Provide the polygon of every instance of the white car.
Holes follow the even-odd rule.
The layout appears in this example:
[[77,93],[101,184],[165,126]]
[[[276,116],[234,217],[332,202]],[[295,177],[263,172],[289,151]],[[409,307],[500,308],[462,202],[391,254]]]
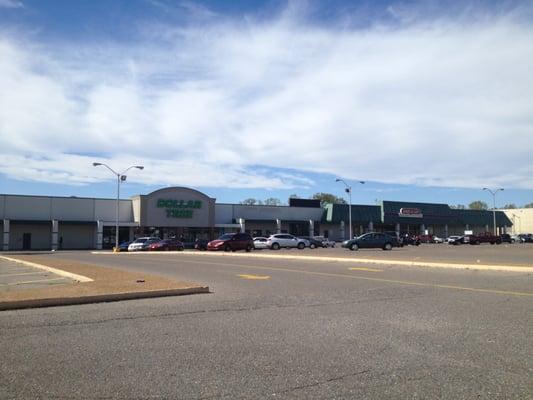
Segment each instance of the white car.
[[433,236],[432,240],[434,244],[435,243],[444,243],[444,239],[437,236]]
[[147,237],[141,237],[139,238],[138,238],[134,241],[128,246],[128,251],[141,251],[146,250],[149,246],[151,244],[155,242],[160,240],[159,238]]
[[327,238],[326,238],[322,236],[314,236],[315,240],[318,240],[322,242],[324,247],[335,247],[335,241],[332,241]]
[[454,244],[457,240],[461,238],[461,236],[453,235],[451,236],[449,236],[446,240],[447,243],[450,244]]
[[303,249],[309,246],[309,242],[304,239],[299,238],[289,234],[276,234],[270,236],[267,241],[267,247],[273,250],[278,250],[283,247],[284,248],[294,248]]
[[254,239],[253,237],[254,248],[257,249],[266,249],[268,248],[267,241],[268,239],[265,237],[255,237]]

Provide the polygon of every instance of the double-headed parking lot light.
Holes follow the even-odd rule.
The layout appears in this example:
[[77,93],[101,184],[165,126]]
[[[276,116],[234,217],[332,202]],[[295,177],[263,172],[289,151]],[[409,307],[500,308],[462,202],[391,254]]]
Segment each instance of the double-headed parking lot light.
[[[345,191],[348,193],[349,197],[349,237],[350,241],[353,237],[352,218],[352,212],[351,207],[352,201],[351,197],[352,187],[347,184],[343,179],[337,178],[336,178],[335,182],[341,182],[346,186]],[[359,181],[360,184],[364,184],[366,182],[364,181]]]
[[133,168],[143,170],[144,166],[137,165],[131,166],[126,169],[121,173],[119,173],[114,170],[105,163],[93,162],[94,167],[100,166],[104,166],[114,174],[117,178],[117,188],[116,211],[116,215],[115,226],[116,230],[115,235],[116,233],[115,244],[115,249],[118,249],[119,243],[119,211],[120,189],[120,182],[126,181],[127,175],[123,175],[129,170]]
[[485,187],[481,190],[487,191],[491,193],[493,197],[493,225],[494,235],[496,235],[497,234],[496,229],[496,215],[495,213],[496,209],[496,201],[495,203],[496,194],[498,191],[502,191],[505,189],[501,188],[500,188],[493,190],[490,189]]

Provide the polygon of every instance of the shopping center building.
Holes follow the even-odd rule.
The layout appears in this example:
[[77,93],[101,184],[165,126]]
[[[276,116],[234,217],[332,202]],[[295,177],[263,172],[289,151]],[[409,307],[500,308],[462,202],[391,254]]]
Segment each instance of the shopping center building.
[[[345,204],[327,204],[323,207],[318,200],[291,199],[289,206],[248,205],[216,203],[216,199],[196,190],[183,187],[172,187],[158,190],[145,195],[139,195],[118,202],[119,242],[130,241],[139,236],[177,237],[187,242],[191,242],[198,238],[211,239],[225,232],[238,231],[248,232],[255,236],[266,236],[276,233],[289,233],[302,236],[322,235],[336,241],[349,237],[349,206]],[[14,195],[0,195],[0,228],[3,233],[1,250],[94,249],[111,248],[115,242],[117,200],[113,199]],[[487,211],[451,209],[447,204],[385,201],[376,205],[351,205],[353,233],[360,234],[371,231],[396,231],[402,234],[414,234],[427,233],[445,237],[471,230],[475,232],[491,231],[493,226],[493,211]],[[498,232],[509,232],[513,223],[504,212],[495,211]]]

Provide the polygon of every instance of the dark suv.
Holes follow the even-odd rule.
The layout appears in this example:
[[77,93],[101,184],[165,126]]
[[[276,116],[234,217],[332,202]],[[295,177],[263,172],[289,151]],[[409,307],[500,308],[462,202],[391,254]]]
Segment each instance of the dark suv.
[[244,233],[229,233],[221,235],[218,239],[211,241],[207,244],[207,250],[220,250],[229,251],[244,250],[248,252],[252,250],[254,246],[253,239],[250,234]]

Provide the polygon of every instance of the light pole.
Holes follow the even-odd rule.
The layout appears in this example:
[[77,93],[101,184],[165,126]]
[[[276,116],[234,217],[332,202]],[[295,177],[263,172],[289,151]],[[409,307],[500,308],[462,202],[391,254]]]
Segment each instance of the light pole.
[[110,170],[117,178],[117,191],[116,208],[116,212],[115,229],[116,227],[115,235],[116,233],[115,242],[115,249],[118,249],[119,243],[119,211],[120,189],[120,182],[126,180],[126,175],[124,175],[127,171],[133,168],[136,168],[141,170],[144,169],[144,166],[131,166],[124,170],[123,172],[119,173],[114,170],[106,164],[104,163],[93,162],[93,166],[95,167],[99,166],[103,166]]
[[[345,191],[348,193],[349,197],[349,235],[350,233],[349,239],[350,241],[353,237],[352,226],[352,212],[351,207],[352,201],[351,197],[352,187],[347,184],[343,179],[338,178],[334,181],[339,182],[341,182],[346,186]],[[360,184],[364,184],[366,182],[362,181],[359,181]]]
[[482,189],[491,193],[493,197],[493,225],[494,235],[496,235],[496,213],[495,215],[496,208],[496,204],[495,197],[496,199],[496,194],[498,191],[502,191],[505,189],[501,188],[500,188],[493,190],[490,189],[485,187],[485,188]]

